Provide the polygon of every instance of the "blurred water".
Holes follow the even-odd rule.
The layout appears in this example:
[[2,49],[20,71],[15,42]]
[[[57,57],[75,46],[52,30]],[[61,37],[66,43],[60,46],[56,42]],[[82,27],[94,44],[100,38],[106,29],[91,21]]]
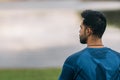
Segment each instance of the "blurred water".
[[[14,11],[1,11],[0,20],[1,21],[3,21],[0,24],[1,25],[0,30],[0,68],[32,68],[51,67],[61,67],[66,58],[70,55],[86,47],[86,45],[83,45],[79,43],[79,36],[78,38],[79,32],[79,27],[80,21],[78,15],[73,11],[54,11],[54,10],[49,13],[49,11],[24,11],[20,10],[16,11],[12,10]],[[116,28],[114,27],[116,26],[109,26],[106,31],[104,36],[103,37],[103,41],[105,46],[111,47],[111,48],[120,52],[119,46],[120,40],[120,36],[119,38],[120,33],[120,29]]]
[[[25,51],[27,50],[17,52],[11,51],[12,52],[3,51],[5,52],[0,52],[0,68],[31,68],[48,67],[57,67],[62,66],[63,63],[66,58],[67,57],[73,53],[78,51],[84,48],[85,47],[87,46],[85,45],[83,45],[79,44],[77,40],[75,41],[77,41],[75,45],[63,46],[50,47],[45,49],[40,49]],[[104,36],[104,40],[105,46],[111,47],[111,48],[120,52],[119,47],[120,39],[119,34],[120,36],[120,31],[117,29],[112,28],[108,28],[108,30],[107,30],[105,35]]]

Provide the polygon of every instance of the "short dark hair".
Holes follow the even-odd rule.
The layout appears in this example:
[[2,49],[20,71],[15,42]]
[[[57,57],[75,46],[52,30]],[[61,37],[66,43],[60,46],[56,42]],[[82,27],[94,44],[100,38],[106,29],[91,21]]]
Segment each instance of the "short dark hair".
[[83,19],[84,17],[83,22],[83,24],[87,26],[88,27],[90,27],[93,32],[93,36],[94,35],[99,38],[101,38],[106,28],[106,22],[107,24],[106,18],[104,14],[98,11],[88,10],[86,10],[82,12],[81,15]]

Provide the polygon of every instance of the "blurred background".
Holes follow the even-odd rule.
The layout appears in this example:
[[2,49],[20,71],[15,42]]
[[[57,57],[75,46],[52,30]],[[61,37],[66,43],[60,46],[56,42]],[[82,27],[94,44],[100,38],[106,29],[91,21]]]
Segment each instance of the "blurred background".
[[103,37],[104,46],[109,47],[120,52],[120,46],[119,48],[120,40],[120,4],[119,0],[0,0],[0,67],[1,69],[18,68],[35,68],[62,67],[63,64],[66,58],[70,55],[86,47],[86,45],[83,45],[79,43],[79,28],[81,17],[80,18],[80,13],[84,10],[89,9],[101,11],[106,15],[108,22],[107,30],[106,31]]

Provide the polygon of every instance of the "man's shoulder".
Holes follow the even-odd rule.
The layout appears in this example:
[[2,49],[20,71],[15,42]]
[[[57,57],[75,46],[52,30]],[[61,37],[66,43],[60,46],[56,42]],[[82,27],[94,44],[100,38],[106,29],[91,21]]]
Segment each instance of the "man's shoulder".
[[120,58],[120,52],[117,51],[110,48],[109,47],[109,51],[115,54]]
[[81,55],[85,53],[86,52],[86,48],[82,50],[75,53],[71,55],[65,60],[64,65],[68,65],[67,66],[69,65],[70,68],[70,65],[73,69],[73,66],[76,66],[77,61]]
[[76,52],[69,56],[69,58],[74,58],[75,56],[75,58],[80,56],[84,54],[85,52],[86,54],[87,48],[85,48],[81,50],[77,52]]
[[120,54],[120,52],[117,51],[110,48],[109,49],[110,51],[116,54]]
[[66,60],[69,61],[73,62],[77,60],[80,56],[84,55],[84,52],[85,54],[87,50],[86,49],[85,47],[83,50],[82,48],[82,50],[75,53],[74,53],[67,58]]

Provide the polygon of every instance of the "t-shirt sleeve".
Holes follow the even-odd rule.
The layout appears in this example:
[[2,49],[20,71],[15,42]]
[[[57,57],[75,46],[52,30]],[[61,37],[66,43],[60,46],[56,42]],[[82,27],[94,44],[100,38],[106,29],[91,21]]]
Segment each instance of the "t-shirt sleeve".
[[64,63],[61,75],[60,74],[59,80],[73,80],[74,75],[74,71],[73,62],[69,56],[69,59],[68,57]]

